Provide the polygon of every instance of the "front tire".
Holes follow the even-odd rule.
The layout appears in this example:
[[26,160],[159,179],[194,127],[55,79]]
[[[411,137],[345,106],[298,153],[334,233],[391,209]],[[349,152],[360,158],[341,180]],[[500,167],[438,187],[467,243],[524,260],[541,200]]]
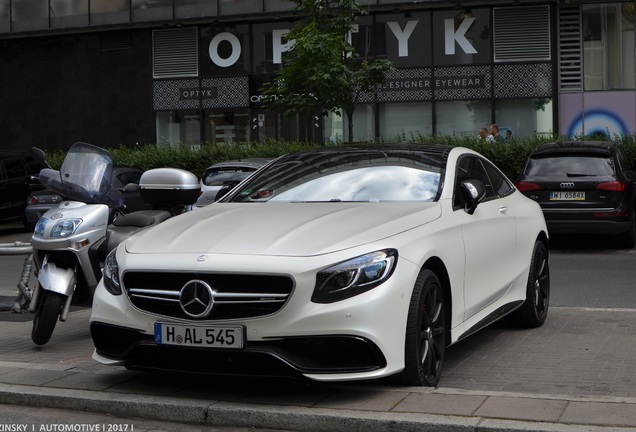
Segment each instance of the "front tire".
[[526,293],[526,299],[521,307],[511,313],[510,317],[513,323],[525,327],[538,327],[542,325],[547,317],[549,305],[550,285],[549,256],[545,245],[538,240],[535,244],[531,261]]
[[415,284],[409,308],[406,332],[405,349],[405,369],[399,374],[399,380],[403,385],[414,386],[437,386],[441,375],[446,345],[446,325],[445,302],[442,287],[435,273],[425,268],[419,274]]
[[60,315],[65,300],[65,296],[51,291],[42,291],[34,317],[31,337],[33,342],[37,345],[44,345],[50,340]]

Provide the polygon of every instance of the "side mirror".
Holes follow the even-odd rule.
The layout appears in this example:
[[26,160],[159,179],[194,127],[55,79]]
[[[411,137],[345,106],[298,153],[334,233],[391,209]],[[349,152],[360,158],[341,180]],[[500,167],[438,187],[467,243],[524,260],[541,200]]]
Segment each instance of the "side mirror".
[[223,186],[220,188],[215,197],[215,202],[222,198],[224,196],[237,185],[241,182],[237,181],[233,180],[235,181],[230,181],[224,182]]
[[485,197],[486,192],[484,184],[480,180],[474,179],[469,179],[461,182],[461,191],[465,204],[464,210],[469,214],[473,214],[479,203],[481,203]]
[[41,149],[36,147],[32,147],[31,152],[34,157],[39,163],[47,168],[51,168],[46,158],[46,156],[45,152]]

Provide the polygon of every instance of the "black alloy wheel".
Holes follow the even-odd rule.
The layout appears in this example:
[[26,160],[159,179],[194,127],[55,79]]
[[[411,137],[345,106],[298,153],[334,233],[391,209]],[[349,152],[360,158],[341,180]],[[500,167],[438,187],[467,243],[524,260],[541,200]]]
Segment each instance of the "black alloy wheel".
[[435,273],[427,269],[423,269],[418,276],[414,288],[410,304],[407,322],[405,349],[405,369],[399,374],[399,380],[403,385],[416,386],[437,386],[441,375],[446,346],[446,317],[443,291],[440,283]]
[[545,245],[540,241],[536,241],[530,265],[526,294],[526,299],[522,306],[513,312],[510,316],[512,322],[523,327],[539,327],[544,323],[547,317],[549,305],[550,285],[549,256]]

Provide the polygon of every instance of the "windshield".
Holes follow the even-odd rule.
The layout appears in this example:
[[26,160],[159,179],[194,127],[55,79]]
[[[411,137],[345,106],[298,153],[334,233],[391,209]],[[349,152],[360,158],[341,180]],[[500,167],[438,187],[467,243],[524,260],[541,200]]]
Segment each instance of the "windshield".
[[112,188],[111,184],[112,176],[112,157],[109,152],[101,148],[85,143],[75,143],[67,153],[59,171],[48,169],[42,170],[40,174],[40,182],[48,189],[59,194],[68,199],[89,203],[101,203],[113,206],[120,206],[123,202],[123,197],[120,192]]
[[614,175],[615,171],[613,160],[609,157],[574,155],[566,156],[554,156],[542,158],[533,158],[529,159],[525,172],[526,176],[539,177],[569,177],[592,176],[609,176]]
[[394,155],[387,151],[363,150],[357,149],[347,152],[329,151],[305,154],[298,156],[292,155],[281,158],[267,169],[251,178],[238,190],[233,192],[229,200],[235,202],[353,202],[406,201],[434,201],[438,194],[443,164],[435,158],[422,153],[398,152]]
[[233,167],[229,168],[214,168],[207,171],[204,175],[202,181],[205,186],[222,186],[227,182],[236,181],[240,181],[246,178],[256,170],[254,168],[240,167]]

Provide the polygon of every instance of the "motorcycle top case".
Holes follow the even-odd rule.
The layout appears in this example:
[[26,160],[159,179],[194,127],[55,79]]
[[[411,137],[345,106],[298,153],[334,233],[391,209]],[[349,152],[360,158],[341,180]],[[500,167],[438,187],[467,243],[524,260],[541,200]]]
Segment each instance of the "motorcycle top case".
[[200,185],[197,177],[192,173],[185,170],[174,168],[155,168],[147,171],[143,173],[140,180],[141,196],[144,202],[151,205],[158,206],[168,205],[175,206],[187,206],[195,203],[200,193]]

